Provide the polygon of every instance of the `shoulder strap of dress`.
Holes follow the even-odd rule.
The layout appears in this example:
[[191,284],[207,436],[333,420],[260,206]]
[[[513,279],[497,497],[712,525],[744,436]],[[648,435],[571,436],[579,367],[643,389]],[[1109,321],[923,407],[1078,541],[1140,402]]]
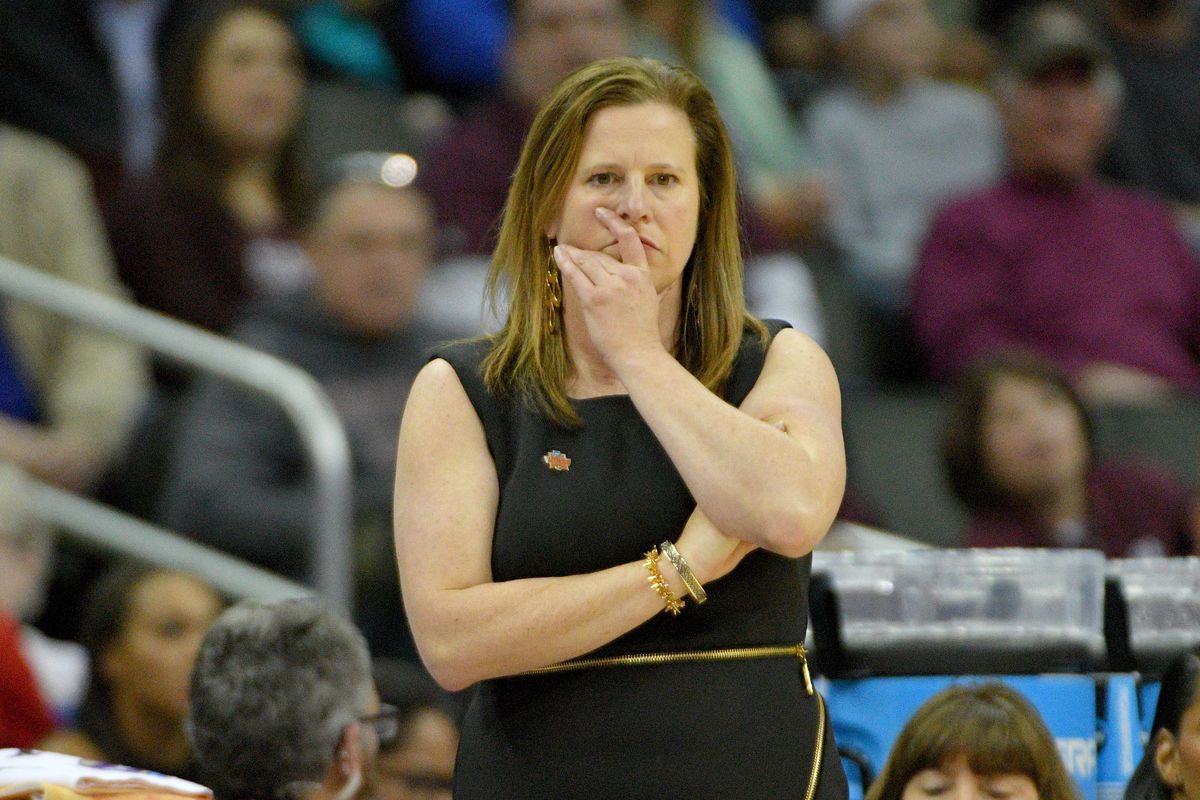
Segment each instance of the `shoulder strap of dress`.
[[793,327],[789,323],[781,320],[768,319],[763,321],[768,330],[768,342],[766,348],[761,345],[757,336],[748,331],[744,333],[741,344],[724,391],[724,397],[727,402],[736,406],[741,404],[758,379],[765,362],[767,347],[781,329]]
[[483,362],[492,345],[486,338],[451,343],[435,350],[430,358],[443,358],[453,367],[483,426],[490,452],[500,475],[505,475],[512,450],[512,441],[514,404],[510,399],[492,394],[485,385],[482,372]]

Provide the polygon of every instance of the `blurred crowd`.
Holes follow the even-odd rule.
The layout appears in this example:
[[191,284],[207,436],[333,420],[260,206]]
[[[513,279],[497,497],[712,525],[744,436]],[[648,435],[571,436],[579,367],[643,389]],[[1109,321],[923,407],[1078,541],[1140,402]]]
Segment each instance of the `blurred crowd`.
[[[940,467],[966,521],[952,545],[1097,548],[1112,556],[1200,554],[1200,460],[1189,467],[1097,446],[1096,419],[1114,407],[1181,420],[1181,438],[1200,432],[1200,2],[1182,0],[336,0],[6,0],[0,4],[0,255],[295,362],[319,382],[348,430],[354,473],[355,622],[376,656],[396,660],[376,673],[374,703],[406,708],[393,750],[381,749],[370,791],[399,800],[445,790],[453,705],[403,665],[420,663],[404,625],[390,537],[395,438],[407,388],[433,343],[490,330],[482,293],[496,226],[526,129],[541,99],[571,70],[599,58],[632,53],[688,65],[712,88],[738,153],[750,311],[789,320],[828,349],[847,399],[918,392],[942,399]],[[205,631],[227,603],[214,588],[188,574],[118,561],[60,543],[24,502],[26,476],[96,498],[301,582],[311,580],[311,500],[303,448],[284,412],[256,395],[16,301],[0,303],[0,460],[17,468],[0,476],[0,661],[20,700],[3,701],[3,740],[187,776],[194,766],[184,731],[190,670]],[[857,483],[852,459],[844,518],[876,525],[889,518],[879,496]]]

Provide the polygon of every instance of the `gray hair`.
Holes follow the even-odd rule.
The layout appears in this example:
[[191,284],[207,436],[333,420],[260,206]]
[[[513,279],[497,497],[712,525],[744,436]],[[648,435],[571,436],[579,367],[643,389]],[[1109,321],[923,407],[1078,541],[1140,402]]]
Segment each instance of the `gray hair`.
[[300,788],[318,783],[325,777],[345,728],[365,713],[373,693],[370,658],[365,640],[352,623],[315,598],[269,602],[244,601],[225,611],[206,633],[193,671],[187,728],[200,777],[221,800],[273,800],[295,796]]

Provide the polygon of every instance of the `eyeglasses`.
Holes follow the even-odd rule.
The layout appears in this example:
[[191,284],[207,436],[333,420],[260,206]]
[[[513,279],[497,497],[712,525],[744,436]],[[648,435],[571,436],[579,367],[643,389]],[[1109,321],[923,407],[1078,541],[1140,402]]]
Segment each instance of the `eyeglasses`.
[[393,745],[398,741],[400,733],[400,727],[399,710],[393,705],[380,703],[379,712],[359,717],[361,723],[370,724],[374,729],[380,748],[387,748]]

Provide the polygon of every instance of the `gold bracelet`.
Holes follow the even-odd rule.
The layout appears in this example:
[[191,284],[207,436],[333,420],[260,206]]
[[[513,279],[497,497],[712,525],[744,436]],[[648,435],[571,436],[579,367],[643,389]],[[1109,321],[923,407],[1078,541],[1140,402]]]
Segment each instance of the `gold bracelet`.
[[645,555],[645,565],[649,575],[647,579],[653,589],[662,599],[665,605],[665,611],[676,617],[684,607],[685,602],[675,596],[661,574],[658,565],[659,552],[657,548],[652,548]]
[[697,605],[702,604],[707,600],[707,595],[702,585],[691,570],[685,559],[670,540],[664,542],[659,546],[679,575],[685,585],[687,592]]

